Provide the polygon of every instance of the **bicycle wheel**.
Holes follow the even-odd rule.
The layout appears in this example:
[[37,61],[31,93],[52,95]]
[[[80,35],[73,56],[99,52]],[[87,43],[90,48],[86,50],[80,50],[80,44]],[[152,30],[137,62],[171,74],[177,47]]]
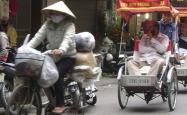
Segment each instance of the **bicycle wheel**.
[[126,108],[126,106],[128,102],[129,97],[127,92],[125,88],[118,82],[118,101],[121,108],[122,109]]
[[0,102],[1,102],[3,107],[6,108],[8,104],[8,100],[12,92],[12,85],[10,83],[4,82],[5,83],[0,83]]
[[14,89],[10,98],[8,102],[8,104],[7,111],[8,115],[31,115],[29,114],[41,115],[42,113],[42,108],[41,99],[40,95],[39,90],[32,89],[28,86],[20,85]]
[[178,89],[178,84],[176,71],[173,70],[172,73],[172,79],[170,83],[167,83],[167,88],[168,100],[168,104],[171,112],[172,111],[175,109],[176,102],[176,98]]
[[87,104],[91,105],[95,105],[97,101],[97,97],[94,93],[94,96],[91,98],[87,100]]

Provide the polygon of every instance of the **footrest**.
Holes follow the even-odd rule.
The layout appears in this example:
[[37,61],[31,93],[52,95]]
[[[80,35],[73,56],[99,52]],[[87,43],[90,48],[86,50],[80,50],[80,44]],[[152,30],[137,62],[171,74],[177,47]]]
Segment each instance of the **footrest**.
[[179,68],[176,68],[177,72],[177,76],[187,76],[187,68],[181,68],[183,67]]

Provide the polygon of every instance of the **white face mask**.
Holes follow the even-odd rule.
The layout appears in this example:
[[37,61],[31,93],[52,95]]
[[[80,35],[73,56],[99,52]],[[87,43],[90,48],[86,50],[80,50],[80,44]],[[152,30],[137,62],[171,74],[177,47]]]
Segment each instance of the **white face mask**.
[[65,17],[66,16],[61,15],[55,16],[57,15],[53,15],[52,14],[51,19],[54,23],[58,23],[62,21]]

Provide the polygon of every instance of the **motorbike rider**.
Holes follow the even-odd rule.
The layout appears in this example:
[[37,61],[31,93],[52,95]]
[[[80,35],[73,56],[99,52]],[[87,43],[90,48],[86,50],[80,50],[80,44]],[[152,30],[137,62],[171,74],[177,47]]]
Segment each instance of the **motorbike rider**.
[[44,23],[35,35],[27,45],[33,48],[36,48],[40,43],[46,39],[49,43],[46,45],[47,50],[52,50],[53,58],[56,63],[59,73],[60,78],[58,80],[55,84],[56,106],[52,111],[52,113],[57,114],[63,113],[65,109],[64,102],[64,85],[63,80],[64,76],[68,71],[68,70],[72,68],[75,62],[74,55],[76,54],[76,50],[75,41],[73,37],[75,33],[75,26],[73,21],[77,18],[76,17],[63,1],[59,1],[59,2],[53,4],[46,7],[42,9],[43,13],[48,16],[48,20],[44,22]]
[[[9,40],[8,37],[5,32],[6,28],[6,25],[4,25],[2,19],[0,22],[0,61],[6,62],[7,61],[9,52],[7,48],[7,47],[11,46],[9,44]],[[11,77],[15,75],[15,73],[14,69],[6,66],[0,65],[0,72],[4,72],[7,76],[13,78]]]
[[0,47],[1,45],[0,50],[0,59],[1,61],[5,61],[6,63],[8,55],[8,51],[7,47],[9,47],[9,40],[7,34],[5,33],[5,29],[6,27],[2,24],[2,20],[1,19],[0,30]]

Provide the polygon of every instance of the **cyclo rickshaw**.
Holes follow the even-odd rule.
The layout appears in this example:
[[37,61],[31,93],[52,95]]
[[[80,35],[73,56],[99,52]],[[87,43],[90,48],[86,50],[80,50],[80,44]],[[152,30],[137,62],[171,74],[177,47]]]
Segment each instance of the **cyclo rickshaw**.
[[[186,87],[187,83],[187,63],[185,58],[180,59],[178,60],[178,64],[176,66],[177,73],[177,77],[179,82],[180,83]],[[187,8],[185,7],[175,7],[177,10],[178,11],[176,19],[178,20],[187,19]],[[175,55],[181,55],[184,51],[182,50],[184,49],[180,50],[180,46],[178,42],[176,40],[175,48],[176,52],[174,53],[178,53]],[[180,25],[179,28],[181,27]],[[180,39],[180,37],[178,38]],[[180,40],[178,41],[180,42]],[[185,47],[187,47],[186,45]]]
[[[125,51],[123,59],[123,61],[124,62],[120,61],[125,64],[121,66],[118,72],[118,98],[119,104],[122,109],[126,108],[128,101],[130,96],[136,96],[146,101],[147,104],[152,100],[158,97],[161,97],[164,102],[168,99],[168,103],[170,111],[174,111],[176,104],[176,99],[178,87],[177,74],[174,64],[174,56],[172,52],[171,53],[172,46],[172,42],[170,41],[168,46],[168,50],[166,54],[164,54],[165,60],[165,64],[163,68],[161,74],[160,72],[158,76],[147,75],[149,66],[145,66],[140,69],[141,74],[142,75],[138,76],[129,75],[127,68],[127,61],[134,58],[136,53],[134,52],[133,56],[128,57]],[[168,0],[117,0],[117,10],[118,14],[122,16],[124,18],[130,17],[130,15],[142,13],[164,12],[165,11],[169,12],[173,12],[173,8],[170,4]],[[125,23],[123,23],[121,37],[121,41],[123,41],[123,30]],[[135,39],[134,44],[135,49],[137,49],[138,45],[137,39],[136,41]]]

